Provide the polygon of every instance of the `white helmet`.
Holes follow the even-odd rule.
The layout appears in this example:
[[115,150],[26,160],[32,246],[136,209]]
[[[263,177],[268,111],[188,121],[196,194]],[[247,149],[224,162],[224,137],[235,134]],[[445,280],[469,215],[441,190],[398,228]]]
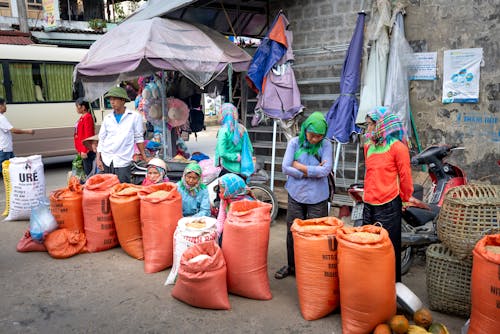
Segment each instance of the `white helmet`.
[[161,159],[157,158],[153,158],[147,163],[147,167],[152,166],[154,166],[162,168],[166,171],[167,171],[167,166],[165,162]]

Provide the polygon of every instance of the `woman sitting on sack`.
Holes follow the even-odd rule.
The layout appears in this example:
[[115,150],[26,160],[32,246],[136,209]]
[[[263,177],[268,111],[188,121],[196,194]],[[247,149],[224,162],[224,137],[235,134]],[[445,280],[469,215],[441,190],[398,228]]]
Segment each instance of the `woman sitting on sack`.
[[222,244],[222,235],[225,221],[227,217],[227,212],[229,211],[231,203],[237,201],[246,199],[247,200],[255,200],[255,197],[242,178],[234,173],[228,173],[219,178],[219,193],[220,201],[216,224],[219,237],[219,244]]
[[167,170],[167,166],[165,162],[158,158],[152,158],[147,164],[147,173],[145,178],[142,183],[143,186],[148,186],[154,184],[163,183],[169,181],[169,179],[166,175]]
[[193,162],[186,166],[181,180],[177,182],[178,190],[182,197],[182,204],[183,216],[185,217],[189,216],[194,217],[210,216],[210,204],[208,190],[205,184],[201,182],[202,169],[197,163]]

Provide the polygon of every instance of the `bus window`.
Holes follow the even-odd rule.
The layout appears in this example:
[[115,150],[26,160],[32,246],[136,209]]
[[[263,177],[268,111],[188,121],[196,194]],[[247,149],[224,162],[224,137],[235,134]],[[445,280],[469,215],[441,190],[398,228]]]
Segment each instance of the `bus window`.
[[33,77],[32,70],[32,63],[9,63],[9,71],[11,83],[12,97],[12,102],[35,102],[35,93]]
[[108,97],[104,98],[104,109],[112,109],[110,102]]
[[73,101],[73,90],[72,75],[74,66],[70,64],[23,63],[9,63],[9,71],[11,84],[10,88],[12,92],[12,102],[16,103],[29,102],[58,102]]
[[99,99],[97,99],[93,101],[90,104],[92,109],[100,109],[100,103]]
[[7,99],[6,94],[5,88],[4,86],[4,82],[3,67],[1,63],[0,64],[0,97]]
[[42,82],[47,96],[46,101],[53,102],[72,101],[72,90],[73,86],[72,77],[74,66],[69,64],[41,64],[40,66]]

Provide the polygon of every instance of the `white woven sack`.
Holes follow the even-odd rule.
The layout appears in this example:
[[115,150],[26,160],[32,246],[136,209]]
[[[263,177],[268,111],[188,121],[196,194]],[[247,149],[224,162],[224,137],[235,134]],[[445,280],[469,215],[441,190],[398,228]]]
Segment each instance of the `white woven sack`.
[[[173,264],[169,274],[165,283],[165,285],[174,284],[176,280],[181,258],[185,250],[194,245],[206,241],[215,240],[217,235],[216,226],[216,219],[211,217],[185,217],[178,220],[178,225],[174,234]],[[190,227],[186,225],[196,221],[201,221],[205,223],[205,226],[201,228]]]
[[39,201],[45,197],[45,186],[44,167],[42,162],[41,155],[33,155],[28,157],[16,157],[10,159],[9,171],[11,186],[9,212],[5,220],[30,220],[31,209],[39,205]]

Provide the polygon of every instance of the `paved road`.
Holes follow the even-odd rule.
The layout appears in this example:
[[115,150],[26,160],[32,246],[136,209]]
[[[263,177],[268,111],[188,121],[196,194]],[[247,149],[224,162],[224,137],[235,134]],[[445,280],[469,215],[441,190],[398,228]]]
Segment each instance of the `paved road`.
[[[317,321],[306,321],[301,317],[294,277],[275,281],[273,274],[285,261],[285,225],[282,212],[278,220],[271,228],[268,258],[268,270],[273,299],[269,301],[258,301],[230,295],[231,311],[216,311],[194,308],[176,300],[170,295],[172,286],[163,286],[170,270],[146,275],[143,270],[143,262],[132,259],[119,248],[92,254],[81,254],[65,260],[52,259],[47,253],[17,253],[15,247],[30,222],[24,221],[0,222],[0,333],[223,333],[341,333],[341,318],[337,311]],[[425,269],[422,261],[417,263],[404,278],[404,282],[426,303]],[[47,193],[64,186],[70,165],[46,167]],[[434,312],[435,319],[447,325],[451,333],[458,333],[466,320]],[[4,191],[2,184],[0,202],[3,209]]]

